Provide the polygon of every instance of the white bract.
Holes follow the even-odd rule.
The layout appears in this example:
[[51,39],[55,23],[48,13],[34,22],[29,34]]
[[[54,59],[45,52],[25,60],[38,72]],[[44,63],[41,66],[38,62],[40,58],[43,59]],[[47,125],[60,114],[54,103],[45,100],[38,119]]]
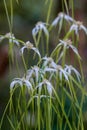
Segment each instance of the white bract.
[[68,75],[72,75],[73,72],[79,81],[80,81],[81,77],[80,73],[71,65],[65,65],[65,66],[64,70],[69,73],[68,74]]
[[40,82],[36,88],[37,89],[38,87],[41,92],[42,88],[42,87],[46,87],[49,94],[50,95],[52,95],[52,89],[53,87],[51,83],[46,79],[45,79],[41,82]]
[[[58,47],[63,46],[67,49],[70,48],[72,49],[74,53],[78,56],[79,59],[81,59],[81,58],[76,47],[72,45],[72,41],[68,39],[64,40],[59,40],[60,42],[58,45]],[[63,55],[63,51],[61,54]]]
[[33,44],[29,41],[27,41],[24,46],[20,49],[21,54],[23,54],[25,49],[29,49],[34,51],[34,52],[38,54],[39,58],[41,58],[41,56],[39,50],[33,46]]
[[46,23],[40,22],[38,22],[35,27],[32,31],[32,35],[35,36],[39,33],[40,29],[41,30],[46,34],[44,35],[49,36],[49,33],[46,27]]
[[44,60],[43,66],[48,66],[52,68],[56,68],[57,66],[57,65],[51,57],[46,57],[46,56],[41,59]]
[[9,43],[14,43],[18,46],[19,46],[19,42],[18,41],[15,37],[14,34],[8,33],[3,36],[0,36],[0,42],[3,40],[7,38],[8,40],[9,38]]
[[59,72],[59,77],[61,81],[63,77],[64,75],[65,80],[69,81],[68,76],[65,70],[61,67],[58,68]]
[[11,82],[10,87],[10,89],[12,89],[16,86],[14,85],[20,85],[18,86],[23,87],[24,84],[29,90],[30,90],[34,89],[32,88],[32,84],[27,80],[24,78],[16,78]]
[[78,35],[79,35],[79,31],[82,30],[84,31],[87,36],[87,29],[83,24],[83,23],[79,21],[75,21],[70,28],[70,30],[68,31],[72,32],[70,31],[75,31],[75,34]]
[[56,17],[52,23],[52,26],[56,26],[57,24],[62,22],[63,19],[67,21],[68,22],[74,22],[74,19],[68,15],[62,12],[60,13],[59,13],[57,17]]
[[38,82],[39,76],[39,72],[40,70],[38,66],[35,66],[33,67],[27,71],[26,78],[27,79],[29,80],[33,78],[36,78],[37,83]]
[[[53,72],[58,72],[59,74],[60,80],[62,80],[62,76],[64,76],[65,79],[68,80],[68,76],[66,72],[62,67],[61,65],[56,64],[52,58],[48,57],[45,57],[43,58],[44,62],[43,64],[45,65],[44,71],[47,72],[51,72],[55,73]],[[51,73],[51,74],[52,74],[53,73]],[[51,76],[51,75],[50,74],[50,76]]]

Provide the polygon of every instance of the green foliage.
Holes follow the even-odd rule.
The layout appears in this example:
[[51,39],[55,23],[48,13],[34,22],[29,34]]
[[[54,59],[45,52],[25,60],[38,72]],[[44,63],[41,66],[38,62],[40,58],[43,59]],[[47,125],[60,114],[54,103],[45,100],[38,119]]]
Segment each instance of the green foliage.
[[[8,103],[6,107],[1,120],[0,126],[1,130],[2,128],[4,117],[8,120],[9,124],[11,130],[45,130],[43,129],[50,130],[80,130],[78,129],[84,130],[83,119],[83,106],[84,100],[87,94],[83,86],[84,80],[81,64],[81,58],[78,51],[77,44],[79,38],[80,41],[79,34],[79,30],[83,30],[87,36],[87,29],[81,22],[77,22],[74,18],[69,15],[68,6],[66,0],[62,2],[66,6],[67,13],[62,12],[58,14],[58,16],[54,19],[52,23],[50,24],[51,11],[54,0],[50,0],[47,15],[46,23],[39,21],[36,25],[32,30],[33,43],[29,41],[25,42],[21,40],[16,39],[12,32],[13,12],[13,6],[12,1],[10,1],[11,11],[11,18],[9,17],[7,7],[6,1],[4,0],[4,3],[10,30],[10,32],[4,35],[0,35],[0,41],[1,41],[7,38],[9,41],[11,59],[13,62],[13,44],[16,44],[19,48],[19,52],[22,58],[25,70],[23,77],[14,78],[10,85],[10,98]],[[30,67],[29,68],[25,60],[25,48],[32,54],[32,59],[37,59],[37,63]],[[51,52],[49,51],[50,45],[50,39],[51,33],[55,30],[58,26],[58,33],[54,34],[57,40],[55,48],[53,48]],[[73,53],[74,57],[73,65],[71,65],[71,55],[69,55],[69,52]],[[79,64],[80,68],[80,72],[74,67]],[[63,36],[61,36],[62,30],[64,31]],[[5,116],[7,110],[10,112]],[[72,15],[73,13],[73,6],[72,8]],[[76,38],[76,41],[73,39]],[[26,2],[23,3],[27,4]],[[79,96],[78,91],[80,94]]]

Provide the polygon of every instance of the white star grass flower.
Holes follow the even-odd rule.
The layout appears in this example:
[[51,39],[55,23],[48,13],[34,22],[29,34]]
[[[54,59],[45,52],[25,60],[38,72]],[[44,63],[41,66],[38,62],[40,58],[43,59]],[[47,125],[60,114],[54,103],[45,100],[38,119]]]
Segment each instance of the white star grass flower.
[[[51,72],[51,74],[53,73],[59,72],[60,81],[61,79],[62,81],[62,76],[64,76],[65,80],[69,81],[67,80],[69,80],[68,77],[67,73],[66,72],[62,67],[62,66],[55,63],[52,58],[48,57],[49,58],[45,57],[42,59],[47,60],[43,62],[47,62],[44,64],[46,65],[44,69],[45,72]],[[53,75],[50,75],[50,77],[51,76]]]
[[45,67],[44,71],[47,72],[56,72],[57,70],[53,68],[49,67]]
[[41,58],[41,56],[39,50],[33,46],[33,44],[29,41],[27,41],[24,46],[20,49],[20,53],[23,54],[25,49],[29,49],[34,51],[34,52],[38,54],[39,58]]
[[70,30],[70,32],[75,31],[75,34],[78,35],[79,35],[79,31],[82,30],[84,31],[87,36],[87,29],[83,24],[83,23],[79,21],[75,21],[70,28],[69,32]]
[[35,74],[36,79],[37,83],[39,79],[39,71],[40,71],[39,67],[35,66],[32,68]]
[[65,65],[65,66],[64,70],[69,73],[67,74],[70,75],[71,75],[73,72],[79,81],[80,81],[81,77],[80,73],[71,65]]
[[[58,47],[63,46],[67,47],[65,48],[67,49],[71,48],[75,54],[76,54],[79,59],[81,59],[81,58],[76,47],[72,45],[72,41],[68,39],[64,40],[59,40],[60,42],[58,45]],[[63,55],[63,51],[61,54]]]
[[58,68],[59,72],[59,77],[61,81],[63,76],[64,76],[65,80],[69,81],[69,80],[68,76],[66,72],[62,67],[63,66],[59,66]]
[[27,70],[26,75],[26,79],[29,80],[30,80],[31,77],[33,77],[33,71],[34,70],[31,69]]
[[[49,95],[52,95],[52,91],[53,87],[51,83],[46,79],[43,80],[43,81],[38,84],[38,86],[36,86],[36,90],[38,87],[41,92],[43,86],[44,88],[46,85],[47,90]],[[45,85],[45,86],[44,87],[44,85]]]
[[[37,67],[39,66],[35,66],[30,69],[28,71],[27,69],[26,78],[28,80],[33,84],[38,83],[39,79],[44,79],[45,72],[44,69]],[[35,83],[35,81],[36,81],[36,82]]]
[[49,37],[49,33],[46,27],[46,23],[40,22],[38,22],[35,27],[32,31],[32,35],[35,36],[39,33],[40,30],[44,30],[43,31],[47,37],[48,35]]
[[8,33],[3,36],[0,36],[0,42],[3,40],[7,38],[8,40],[9,38],[9,43],[14,43],[18,46],[19,46],[19,42],[18,41],[15,37],[14,34]]
[[56,17],[52,23],[52,26],[56,26],[57,24],[62,22],[63,19],[67,21],[68,22],[74,22],[74,19],[68,15],[62,12],[60,12],[57,17]]
[[70,80],[68,78],[68,76],[66,72],[62,67],[61,65],[57,65],[52,58],[48,57],[44,57],[43,60],[45,60],[43,64],[45,65],[44,71],[47,72],[54,72],[52,73],[57,72],[59,72],[59,76],[62,81],[62,76],[64,76],[66,80]]
[[51,57],[46,57],[46,56],[42,58],[43,61],[44,59],[44,61],[43,65],[46,66],[48,66],[52,68],[56,68],[57,66],[57,65]]
[[24,78],[16,78],[11,82],[10,87],[10,89],[12,89],[16,86],[14,85],[20,85],[18,86],[23,87],[24,84],[29,90],[30,90],[34,89],[32,88],[32,84],[27,80]]
[[37,82],[38,82],[39,77],[39,73],[40,69],[38,66],[35,66],[33,67],[27,71],[26,78],[27,80],[31,80],[30,79],[35,77]]
[[59,40],[60,42],[58,46],[59,46],[63,45],[68,47],[68,46],[72,45],[72,41],[70,39],[66,39],[64,40]]

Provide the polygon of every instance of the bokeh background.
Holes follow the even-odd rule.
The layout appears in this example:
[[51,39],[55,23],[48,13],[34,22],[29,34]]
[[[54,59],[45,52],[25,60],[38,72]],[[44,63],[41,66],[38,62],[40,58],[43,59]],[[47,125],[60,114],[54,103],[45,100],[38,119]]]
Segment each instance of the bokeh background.
[[[38,21],[46,21],[47,13],[50,0],[46,3],[44,0],[19,0],[19,4],[16,3],[15,0],[14,1],[14,11],[13,28],[13,32],[16,38],[26,41],[28,41],[26,40],[32,41],[32,33],[31,33],[33,28]],[[9,98],[9,86],[12,79],[18,76],[18,74],[15,63],[11,66],[13,67],[9,67],[8,46],[8,42],[9,41],[5,40],[4,41],[0,43],[0,119],[1,117],[7,102]],[[75,19],[78,20],[83,21],[83,23],[87,28],[87,0],[74,0],[74,7]],[[83,71],[84,73],[85,79],[85,83],[86,85],[87,77],[87,36],[86,36],[82,33],[81,32],[79,47],[79,52],[82,58]],[[9,28],[5,11],[3,0],[0,0],[0,35],[3,34],[5,34],[9,32]],[[51,10],[50,22],[53,20],[62,9],[62,0],[54,0],[54,2],[53,6]],[[18,63],[20,67],[20,75],[22,75],[24,71],[23,68],[21,59],[17,48],[15,46],[15,50],[16,58],[13,60],[15,61],[15,59],[18,60]],[[6,0],[9,12],[9,17],[10,15],[10,7],[9,0]],[[32,59],[30,59],[29,62],[29,64],[33,64],[32,61]],[[54,46],[53,43],[53,38],[52,41],[52,47]],[[5,126],[3,129],[4,130],[6,129],[6,123]],[[85,119],[87,122],[87,119],[85,115]],[[70,0],[66,0],[68,1]]]

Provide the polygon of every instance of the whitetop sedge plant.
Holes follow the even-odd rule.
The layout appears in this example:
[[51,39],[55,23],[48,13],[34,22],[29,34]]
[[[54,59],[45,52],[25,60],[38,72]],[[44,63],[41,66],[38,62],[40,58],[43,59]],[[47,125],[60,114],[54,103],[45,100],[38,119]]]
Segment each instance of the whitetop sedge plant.
[[[51,14],[51,10],[53,1],[51,0],[50,4],[49,5],[48,13],[47,22],[38,22],[34,28],[33,27],[32,32],[33,42],[28,41],[26,42],[23,41],[15,38],[14,34],[11,32],[4,35],[0,35],[0,42],[6,38],[9,39],[10,44],[16,43],[19,48],[19,52],[24,64],[25,72],[23,76],[22,77],[14,78],[10,85],[10,98],[3,115],[0,124],[0,129],[2,129],[2,127],[5,115],[7,110],[9,110],[9,114],[6,117],[8,121],[9,125],[9,130],[22,130],[20,129],[29,130],[74,130],[78,129],[84,130],[83,119],[83,107],[84,99],[87,94],[83,86],[84,80],[82,80],[83,76],[83,74],[81,64],[81,58],[79,54],[78,50],[73,42],[75,42],[72,38],[72,42],[71,40],[72,34],[75,30],[75,34],[78,38],[79,30],[83,30],[87,35],[87,29],[82,23],[78,22],[72,18],[69,14],[65,14],[64,12],[59,13],[57,17],[56,17],[50,25],[49,20]],[[51,31],[53,31],[57,25],[57,23],[60,27],[59,28],[60,34],[66,21],[70,29],[66,32],[66,33],[64,37],[59,39],[57,42],[56,47],[51,51],[53,52],[49,53],[50,41],[50,37]],[[70,48],[73,51],[81,70],[81,75],[80,72],[74,66],[67,63],[66,62],[67,55],[66,55]],[[34,57],[38,59],[37,64],[35,64],[29,68],[26,64],[25,57],[24,52],[25,54],[25,50],[33,50],[33,56],[31,57]],[[44,48],[46,46],[46,51],[42,54],[40,50],[40,47]],[[8,12],[5,0],[4,1],[5,4],[8,20],[10,20],[8,16]],[[41,37],[45,38],[44,39],[42,43]],[[67,9],[67,4],[65,0],[66,6]],[[79,96],[78,92],[79,90],[80,94]],[[20,2],[17,0],[17,4],[18,3]],[[56,37],[58,36],[55,33]],[[42,36],[44,35],[46,36],[44,37]],[[44,42],[45,46],[43,43]]]

